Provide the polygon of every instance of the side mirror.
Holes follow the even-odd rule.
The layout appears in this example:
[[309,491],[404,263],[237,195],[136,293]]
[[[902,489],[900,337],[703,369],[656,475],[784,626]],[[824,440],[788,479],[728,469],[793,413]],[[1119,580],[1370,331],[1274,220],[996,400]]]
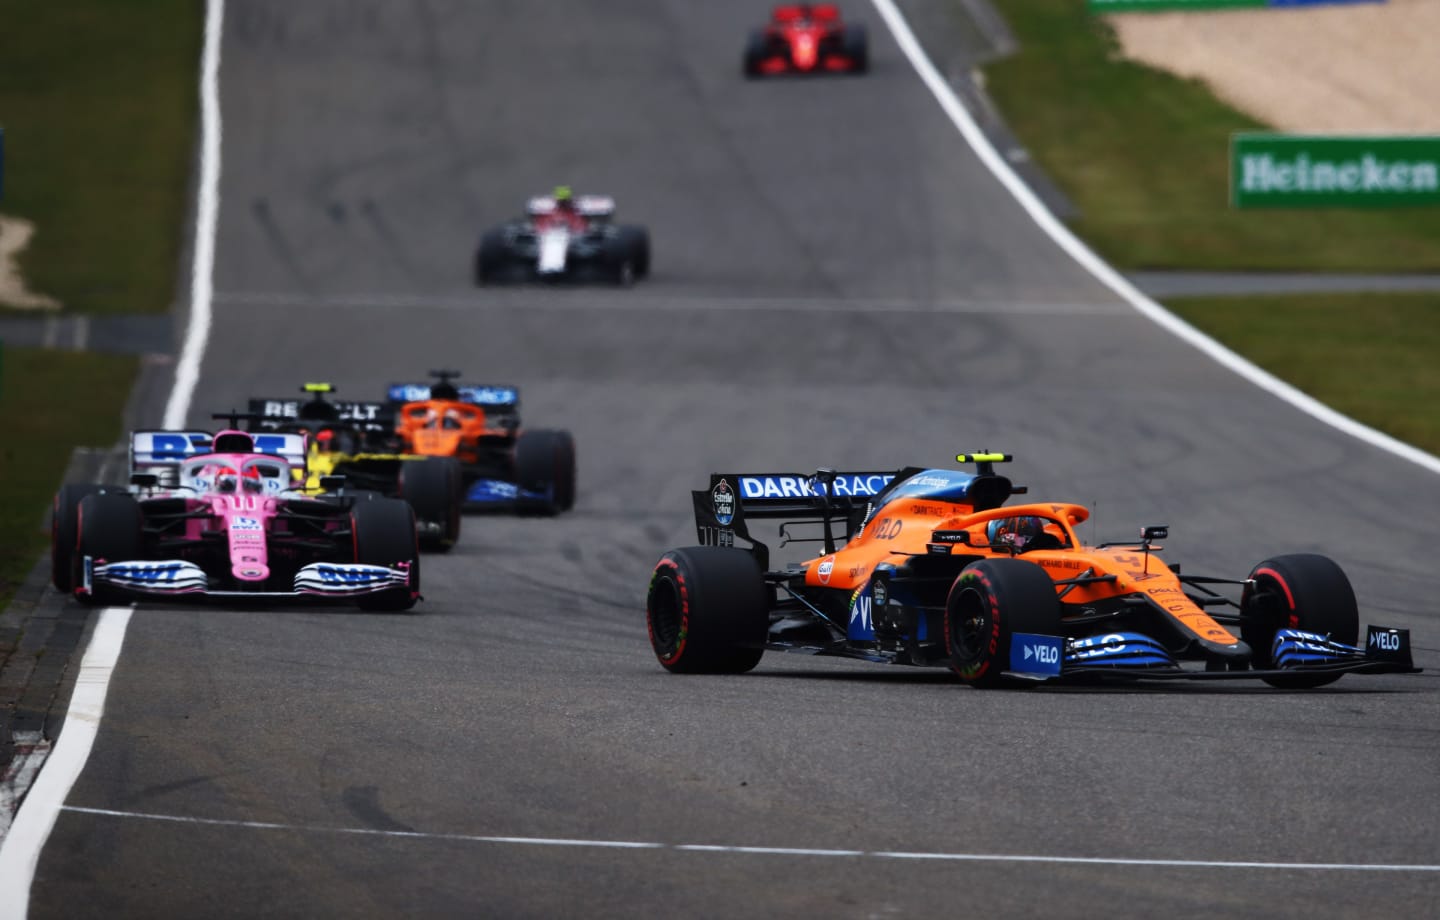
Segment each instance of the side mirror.
[[335,491],[343,488],[346,482],[346,477],[342,475],[325,475],[320,477],[319,483],[322,490],[327,491]]
[[1147,542],[1155,540],[1162,540],[1168,538],[1168,525],[1152,525],[1142,528],[1142,540]]
[[146,489],[152,489],[158,486],[159,482],[159,476],[154,473],[142,473],[139,472],[130,474],[130,484]]

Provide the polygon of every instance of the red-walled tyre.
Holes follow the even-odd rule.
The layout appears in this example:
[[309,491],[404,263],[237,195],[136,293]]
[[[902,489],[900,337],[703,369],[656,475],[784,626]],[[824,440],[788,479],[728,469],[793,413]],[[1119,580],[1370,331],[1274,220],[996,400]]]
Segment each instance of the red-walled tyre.
[[1052,579],[1039,565],[1015,559],[987,559],[970,564],[958,576],[947,597],[944,620],[946,646],[950,654],[951,669],[965,682],[973,686],[986,688],[998,686],[1003,682],[1003,671],[1009,666],[1012,637],[1017,633],[1059,635],[1060,605]]
[[651,646],[663,667],[674,673],[740,674],[752,670],[762,658],[769,625],[768,595],[760,568],[750,553],[732,548],[697,546],[668,551],[655,566],[647,595],[647,623]]
[[[1257,669],[1273,668],[1272,647],[1276,632],[1283,628],[1297,629],[1322,635],[1348,645],[1356,644],[1359,631],[1358,607],[1348,578],[1333,560],[1318,554],[1289,554],[1270,558],[1255,566],[1241,600],[1241,637],[1253,650],[1252,664]],[[1290,689],[1314,688],[1338,680],[1340,674],[1300,674],[1263,678],[1273,686]]]

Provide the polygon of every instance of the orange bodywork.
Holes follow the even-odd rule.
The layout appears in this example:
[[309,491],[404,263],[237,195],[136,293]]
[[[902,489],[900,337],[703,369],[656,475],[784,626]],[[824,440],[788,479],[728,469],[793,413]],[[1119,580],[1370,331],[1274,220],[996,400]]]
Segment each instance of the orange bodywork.
[[[1144,594],[1203,639],[1223,644],[1238,642],[1238,638],[1188,598],[1179,579],[1155,552],[1144,553],[1135,546],[1100,548],[1082,545],[1073,528],[1089,518],[1089,509],[1074,503],[1030,503],[967,513],[954,502],[899,498],[883,504],[843,548],[805,563],[804,583],[814,587],[857,591],[864,588],[877,566],[886,563],[900,564],[909,556],[936,554],[935,532],[965,532],[964,542],[948,542],[949,554],[987,558],[1019,558],[1040,566],[1056,581],[1114,576],[1114,580],[1057,586],[1057,592],[1066,604],[1086,604],[1127,595]],[[1039,548],[1018,555],[1005,546],[990,546],[986,527],[991,521],[1021,516],[1038,517],[1059,548]]]
[[421,401],[405,403],[401,408],[397,418],[397,430],[408,452],[428,456],[453,456],[465,463],[478,463],[478,442],[487,435],[508,433],[504,430],[487,428],[487,416],[482,407],[469,403],[444,399],[430,399]]

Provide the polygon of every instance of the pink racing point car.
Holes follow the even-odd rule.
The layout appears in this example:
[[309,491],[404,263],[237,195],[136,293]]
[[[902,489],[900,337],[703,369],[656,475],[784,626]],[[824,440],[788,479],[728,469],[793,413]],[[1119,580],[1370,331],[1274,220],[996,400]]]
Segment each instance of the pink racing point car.
[[123,602],[136,598],[211,598],[237,600],[346,599],[367,610],[409,610],[419,598],[419,561],[415,517],[407,501],[366,494],[348,495],[339,482],[328,482],[325,494],[304,491],[307,447],[303,434],[226,430],[213,434],[195,431],[135,431],[130,441],[130,488],[67,483],[56,496],[52,521],[52,578],[56,588],[88,604]]

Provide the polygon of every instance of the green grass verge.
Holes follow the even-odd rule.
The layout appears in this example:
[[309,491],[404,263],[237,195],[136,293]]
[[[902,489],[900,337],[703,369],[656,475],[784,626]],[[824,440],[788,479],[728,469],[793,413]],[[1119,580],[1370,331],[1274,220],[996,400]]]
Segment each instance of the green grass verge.
[[0,0],[0,122],[5,134],[5,189],[0,211],[33,221],[37,232],[20,262],[30,290],[54,297],[70,309],[88,312],[164,312],[172,305],[176,264],[183,237],[188,172],[198,108],[196,88],[205,4],[193,0]]
[[18,585],[28,576],[38,558],[48,549],[48,535],[41,530],[53,494],[59,487],[73,446],[110,446],[120,437],[124,405],[138,373],[138,358],[127,356],[109,356],[4,346],[0,358],[0,430],[6,434],[0,444],[0,611],[4,610]]
[[1083,0],[994,0],[1020,42],[1019,54],[986,67],[988,89],[1030,154],[1075,203],[1082,215],[1071,227],[1111,263],[1124,269],[1287,270],[1362,272],[1440,271],[1440,209],[1346,210],[1230,210],[1228,203],[1228,145],[1231,132],[1265,127],[1217,101],[1205,85],[1120,59],[1114,34],[1104,18],[1088,15]]
[[1428,452],[1440,455],[1440,318],[1440,294],[1349,294],[1320,296],[1189,298],[1166,301],[1165,306],[1204,332],[1235,349],[1250,360],[1336,410]]

